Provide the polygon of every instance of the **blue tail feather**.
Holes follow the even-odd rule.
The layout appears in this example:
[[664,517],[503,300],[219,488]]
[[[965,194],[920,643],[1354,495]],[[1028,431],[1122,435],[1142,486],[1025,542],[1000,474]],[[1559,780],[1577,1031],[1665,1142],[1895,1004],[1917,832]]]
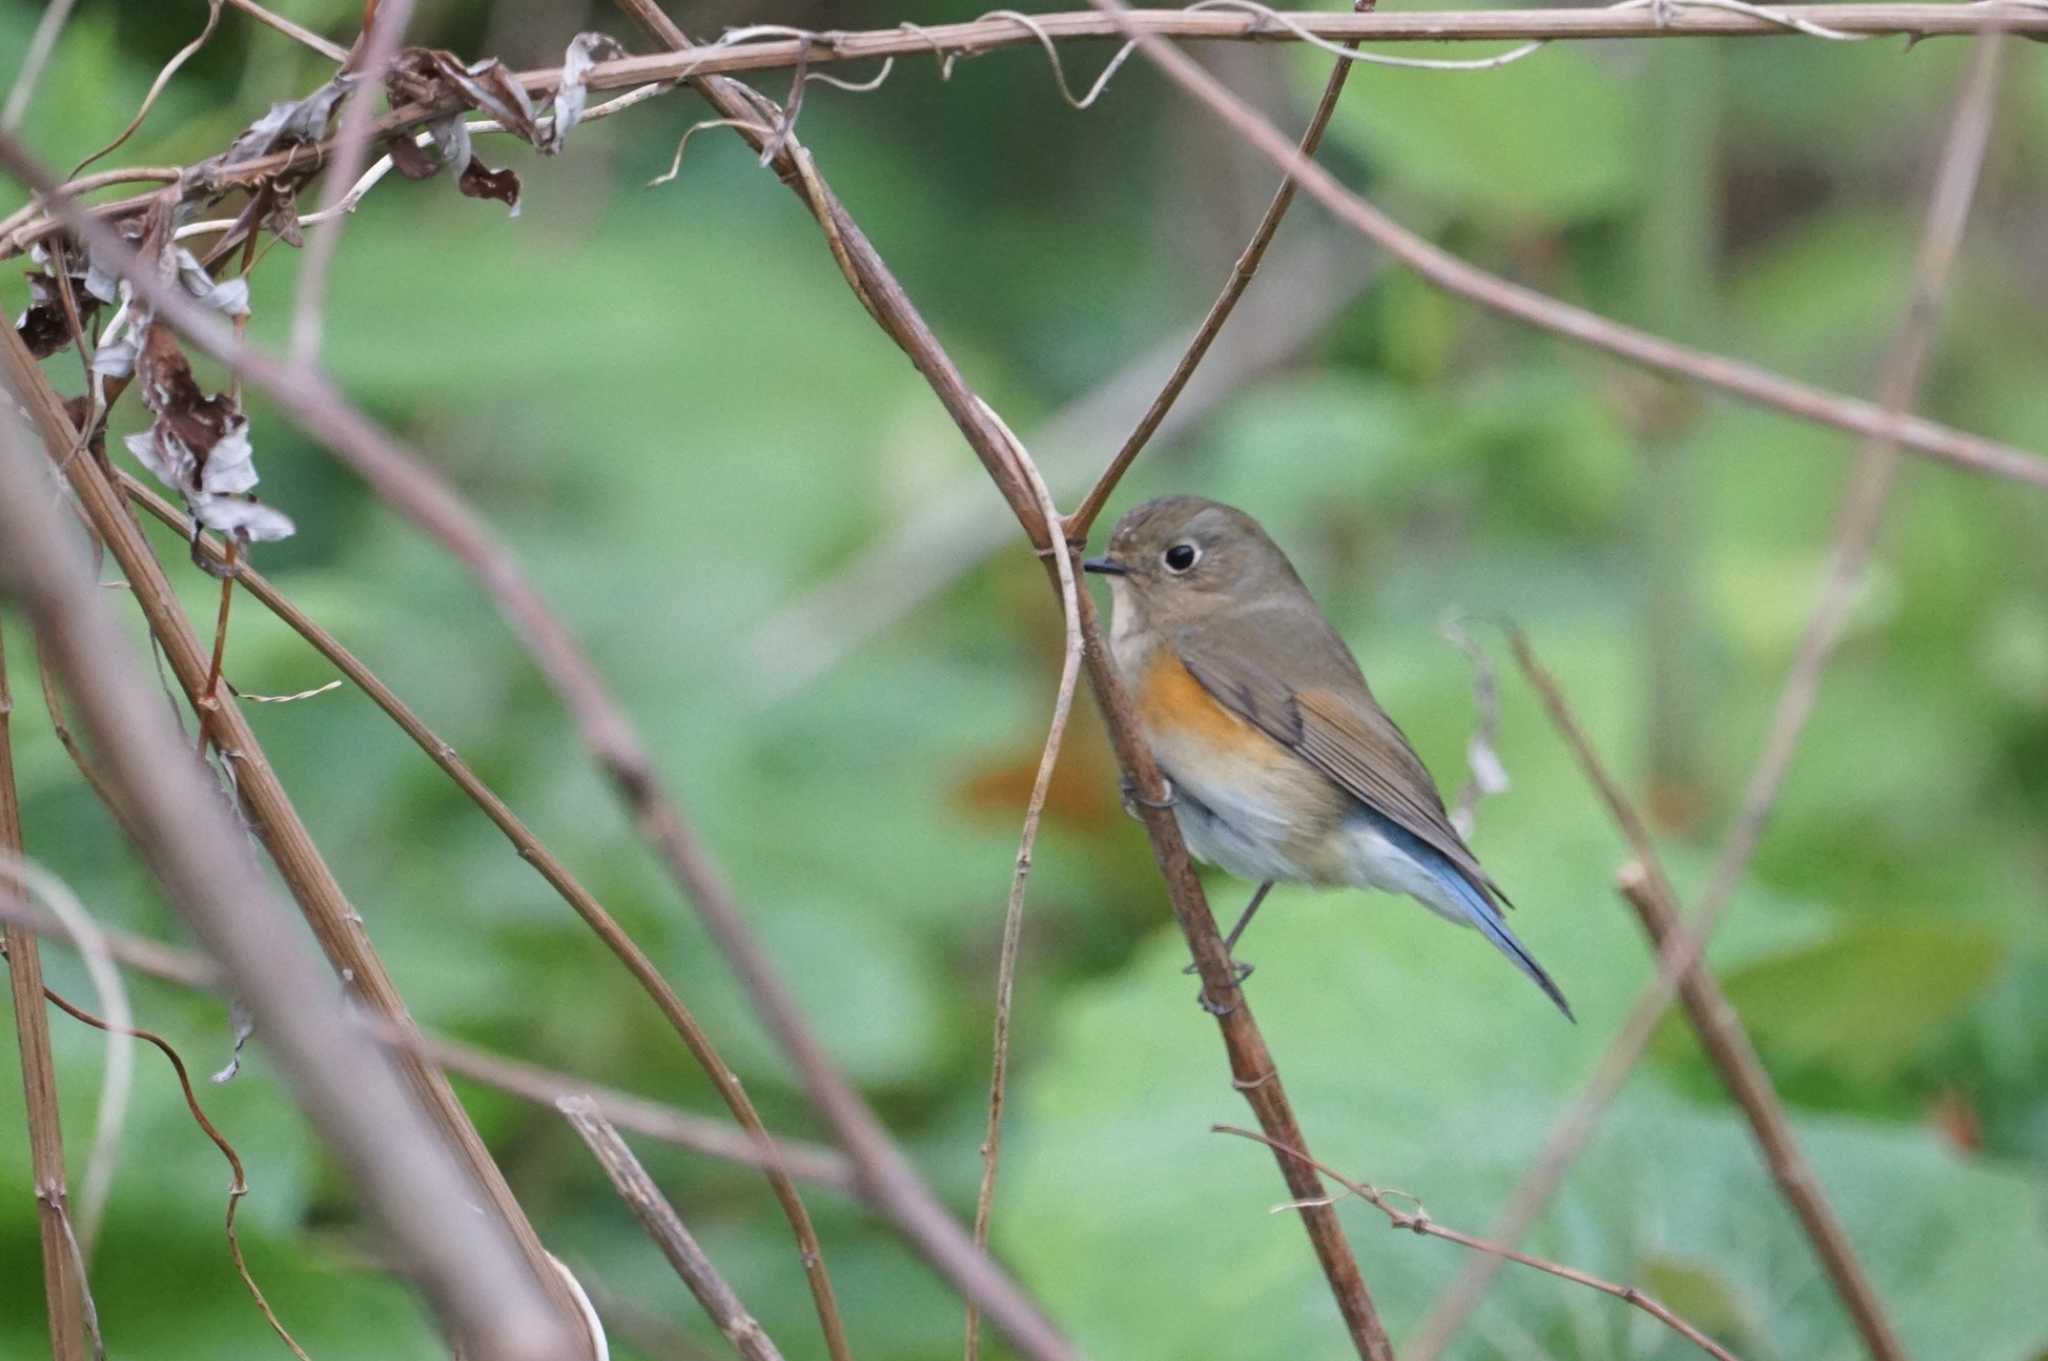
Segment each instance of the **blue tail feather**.
[[1437,879],[1453,896],[1469,922],[1543,990],[1566,1017],[1575,1023],[1576,1019],[1560,989],[1506,925],[1499,910],[1481,889],[1470,883],[1447,858],[1419,838],[1388,820],[1375,818],[1379,831]]

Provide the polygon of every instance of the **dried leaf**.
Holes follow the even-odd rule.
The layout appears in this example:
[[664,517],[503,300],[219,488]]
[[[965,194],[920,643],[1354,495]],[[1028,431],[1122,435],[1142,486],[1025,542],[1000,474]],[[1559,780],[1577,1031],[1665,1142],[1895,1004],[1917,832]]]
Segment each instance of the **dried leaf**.
[[511,216],[518,216],[521,185],[515,172],[509,169],[492,170],[477,158],[471,157],[460,177],[458,186],[463,194],[471,197],[497,200],[507,204]]
[[142,399],[155,418],[149,428],[128,437],[125,445],[144,466],[185,499],[199,523],[247,541],[283,538],[294,531],[289,519],[246,494],[257,484],[247,418],[232,397],[222,394],[207,395],[196,381],[188,360],[169,328],[151,321],[144,330],[135,367]]
[[93,372],[105,378],[116,379],[126,379],[132,376],[138,355],[137,344],[132,331],[116,342],[101,345],[95,352],[92,364]]
[[425,148],[418,145],[410,133],[402,133],[385,139],[384,150],[391,157],[395,168],[404,177],[410,180],[421,180],[431,177],[441,169],[442,162]]
[[327,124],[337,104],[347,95],[358,77],[342,72],[310,94],[298,100],[275,103],[236,138],[220,160],[220,164],[230,164],[259,157],[290,146],[317,142],[324,136]]
[[261,187],[261,210],[259,216],[259,226],[294,248],[303,247],[304,235],[298,220],[297,185],[275,180]]
[[623,45],[604,33],[584,32],[573,39],[566,50],[559,84],[553,99],[551,127],[544,129],[535,146],[545,154],[557,154],[568,135],[582,120],[587,101],[587,80],[590,69],[597,61],[615,59],[627,55]]
[[410,47],[394,60],[386,76],[387,92],[394,106],[404,103],[438,105],[456,100],[493,118],[507,130],[535,144],[539,135],[532,102],[515,76],[493,57],[466,66],[450,51]]
[[223,1069],[211,1075],[211,1081],[216,1084],[225,1084],[238,1074],[242,1052],[248,1039],[252,1037],[256,1029],[254,1013],[243,999],[237,997],[232,1000],[230,1017],[232,1036],[232,1049],[229,1061]]

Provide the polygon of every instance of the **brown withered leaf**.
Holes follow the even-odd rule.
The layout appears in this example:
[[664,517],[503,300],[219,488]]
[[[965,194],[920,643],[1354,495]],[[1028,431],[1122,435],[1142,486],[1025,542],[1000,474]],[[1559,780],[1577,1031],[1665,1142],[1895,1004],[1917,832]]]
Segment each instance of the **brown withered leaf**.
[[249,438],[249,423],[238,403],[228,394],[207,394],[197,381],[182,347],[168,327],[152,321],[143,334],[135,364],[138,389],[154,418],[150,427],[126,438],[126,447],[155,475],[185,499],[197,523],[245,541],[282,539],[294,531],[290,520],[248,494],[258,481]]
[[[71,344],[72,333],[66,318],[62,292],[51,254],[39,245],[32,250],[32,257],[41,269],[27,276],[30,304],[15,324],[17,332],[33,356],[41,360]],[[80,325],[87,327],[104,300],[87,289],[87,272],[75,262],[80,258],[76,252],[67,251],[64,255],[73,303],[78,313]]]
[[512,215],[518,215],[521,185],[517,174],[509,168],[492,170],[479,159],[472,156],[460,176],[459,187],[463,194],[471,197],[496,200],[506,204]]
[[532,102],[517,78],[494,57],[467,66],[450,51],[409,47],[394,60],[386,76],[387,92],[394,107],[405,103],[437,105],[456,100],[498,121],[505,129],[534,144],[539,134]]
[[276,103],[244,130],[217,161],[224,165],[252,159],[292,146],[313,143],[320,140],[336,106],[349,92],[358,78],[349,74],[339,74],[302,99]]
[[432,152],[416,143],[411,133],[401,133],[385,139],[384,150],[391,156],[395,169],[408,180],[421,180],[431,177],[440,170],[442,163]]

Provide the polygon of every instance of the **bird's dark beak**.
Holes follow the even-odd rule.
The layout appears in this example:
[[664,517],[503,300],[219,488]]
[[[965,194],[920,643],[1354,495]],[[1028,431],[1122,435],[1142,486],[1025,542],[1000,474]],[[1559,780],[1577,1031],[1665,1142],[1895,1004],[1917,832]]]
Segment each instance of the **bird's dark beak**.
[[1126,575],[1130,571],[1127,566],[1111,557],[1106,555],[1082,560],[1082,565],[1085,571],[1116,576]]

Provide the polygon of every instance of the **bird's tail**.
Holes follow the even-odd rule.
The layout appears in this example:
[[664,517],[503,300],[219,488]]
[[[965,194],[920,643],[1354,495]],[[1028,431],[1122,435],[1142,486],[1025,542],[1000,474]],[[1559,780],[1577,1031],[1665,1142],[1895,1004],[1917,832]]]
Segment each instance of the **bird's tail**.
[[1446,857],[1405,830],[1390,823],[1381,830],[1387,835],[1398,839],[1399,845],[1446,889],[1446,896],[1454,900],[1464,922],[1474,927],[1542,989],[1567,1019],[1577,1021],[1561,990],[1506,925],[1499,908],[1484,890],[1472,884]]

